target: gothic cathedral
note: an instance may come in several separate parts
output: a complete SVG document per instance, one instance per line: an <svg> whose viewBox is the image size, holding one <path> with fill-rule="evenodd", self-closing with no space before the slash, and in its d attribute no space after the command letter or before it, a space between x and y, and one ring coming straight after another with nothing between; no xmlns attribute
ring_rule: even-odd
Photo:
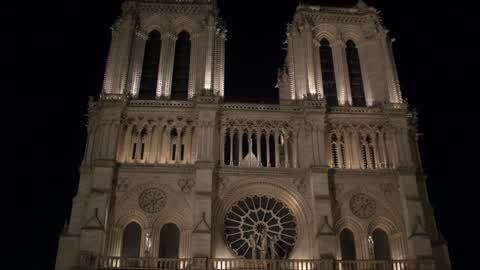
<svg viewBox="0 0 480 270"><path fill-rule="evenodd" d="M447 245L437 228L428 197L416 139L416 116L408 107L402 96L388 32L383 26L377 10L361 1L350 9L300 4L287 30L288 54L278 76L279 102L273 105L224 102L225 44L227 32L214 0L124 0L121 14L112 27L112 39L101 96L89 102L87 147L81 168L78 193L73 201L71 217L60 239L56 270L87 269L209 269L268 269L307 270L316 269L451 270Z"/></svg>

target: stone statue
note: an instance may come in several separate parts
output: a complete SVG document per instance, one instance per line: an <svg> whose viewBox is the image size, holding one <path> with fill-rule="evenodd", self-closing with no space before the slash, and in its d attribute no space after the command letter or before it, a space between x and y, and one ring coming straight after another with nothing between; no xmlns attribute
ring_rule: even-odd
<svg viewBox="0 0 480 270"><path fill-rule="evenodd" d="M277 235L274 235L272 239L270 241L270 248L271 258L272 260L276 259L276 255L277 255L275 250L275 246L278 241L278 239Z"/></svg>
<svg viewBox="0 0 480 270"><path fill-rule="evenodd" d="M254 234L251 234L249 238L249 242L252 249L252 259L256 259L256 253L257 245L256 240L254 236Z"/></svg>
<svg viewBox="0 0 480 270"><path fill-rule="evenodd" d="M264 230L261 237L260 258L261 259L263 260L266 259L266 255L268 250L268 237L266 231L267 230Z"/></svg>
<svg viewBox="0 0 480 270"><path fill-rule="evenodd" d="M152 245L152 240L151 233L149 232L146 233L145 246L145 252L147 255L147 257L149 253L150 253Z"/></svg>

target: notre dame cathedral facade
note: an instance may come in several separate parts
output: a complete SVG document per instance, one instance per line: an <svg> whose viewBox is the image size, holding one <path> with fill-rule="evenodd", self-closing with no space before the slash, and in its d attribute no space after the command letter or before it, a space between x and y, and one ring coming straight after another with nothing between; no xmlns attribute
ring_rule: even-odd
<svg viewBox="0 0 480 270"><path fill-rule="evenodd" d="M81 168L78 193L73 201L71 217L60 239L56 269L242 269L249 268L314 269L411 269L450 270L447 246L436 226L432 209L429 202L416 139L416 116L408 107L402 96L389 36L376 10L361 1L349 9L300 4L287 30L288 51L284 66L278 73L279 103L274 105L223 102L226 30L218 12L215 0L124 0L122 14L112 27L112 39L101 96L89 103L87 147Z"/></svg>

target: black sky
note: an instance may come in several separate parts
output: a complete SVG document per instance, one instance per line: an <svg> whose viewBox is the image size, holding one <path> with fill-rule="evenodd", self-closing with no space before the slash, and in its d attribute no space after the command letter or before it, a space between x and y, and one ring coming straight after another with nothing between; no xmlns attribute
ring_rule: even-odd
<svg viewBox="0 0 480 270"><path fill-rule="evenodd" d="M3 190L9 216L3 220L11 231L3 230L12 244L10 260L18 263L7 269L53 269L59 232L71 208L71 200L77 189L79 164L82 158L85 144L85 116L88 96L97 96L101 89L110 38L109 28L120 12L120 1L104 0L100 1L67 1L26 3L13 9L4 8L7 34L2 40L14 47L13 53L8 52L6 58L11 65L4 79L4 104L6 124L3 130L9 139L5 140L4 157L7 161L7 174L3 180L7 183ZM469 224L468 211L478 212L478 201L479 177L473 174L478 144L475 130L477 121L476 100L479 96L476 82L478 66L476 45L473 38L475 22L474 10L469 1L452 1L448 4L437 1L367 1L382 12L384 23L396 40L394 48L403 94L419 113L421 138L420 145L431 198L440 228L449 242L454 269L466 269L475 237L467 230L477 230ZM220 4L228 29L226 61L226 100L242 100L270 102L276 97L275 82L277 69L283 64L286 23L291 19L297 3L293 1L221 0ZM335 4L348 4L356 1L319 1L313 2Z"/></svg>

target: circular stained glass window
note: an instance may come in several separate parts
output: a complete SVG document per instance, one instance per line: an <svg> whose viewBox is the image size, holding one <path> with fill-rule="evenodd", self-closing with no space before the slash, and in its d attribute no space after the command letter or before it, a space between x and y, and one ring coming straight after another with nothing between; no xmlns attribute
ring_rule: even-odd
<svg viewBox="0 0 480 270"><path fill-rule="evenodd" d="M288 258L295 245L297 234L297 223L290 209L281 201L268 196L251 196L239 201L233 205L226 215L225 222L225 240L227 244L234 252L238 256L250 259L284 259Z"/></svg>

